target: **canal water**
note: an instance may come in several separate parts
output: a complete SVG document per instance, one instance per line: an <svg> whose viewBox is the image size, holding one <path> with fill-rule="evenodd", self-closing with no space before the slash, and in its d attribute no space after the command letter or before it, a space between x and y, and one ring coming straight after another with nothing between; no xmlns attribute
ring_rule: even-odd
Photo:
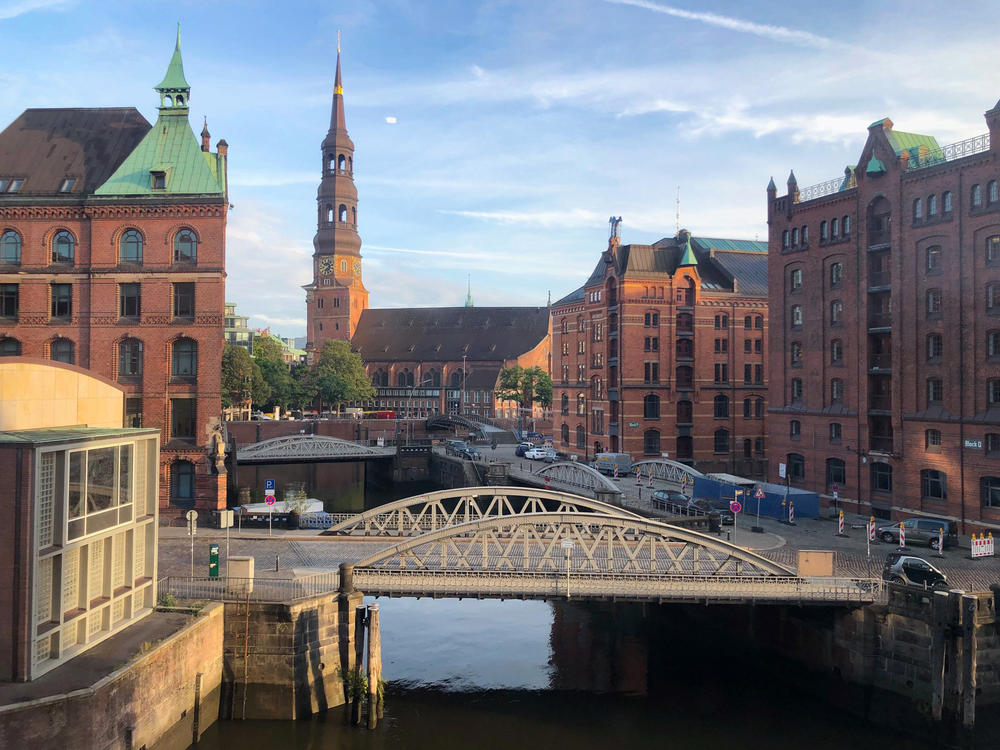
<svg viewBox="0 0 1000 750"><path fill-rule="evenodd" d="M602 603L380 598L384 677L387 681L385 718L376 730L349 726L344 708L298 722L219 722L208 730L196 747L200 750L381 750L391 748L414 750L567 748L573 750L610 750L646 747L843 750L881 750L900 741L895 732L869 724L836 708L840 684L809 675L797 667L772 663L737 639L704 632L704 608L695 615L684 607ZM339 464L340 484L330 491L314 485L307 488L310 497L323 497L330 510L358 510L434 487L398 487L365 495L363 475ZM289 481L309 482L322 475L307 466L259 467ZM915 750L934 747L909 736L905 745Z"/></svg>

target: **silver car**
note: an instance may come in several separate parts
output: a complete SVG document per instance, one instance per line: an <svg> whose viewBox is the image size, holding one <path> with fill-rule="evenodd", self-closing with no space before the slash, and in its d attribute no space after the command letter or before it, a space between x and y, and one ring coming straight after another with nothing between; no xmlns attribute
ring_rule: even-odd
<svg viewBox="0 0 1000 750"><path fill-rule="evenodd" d="M912 517L902 522L906 544L925 544L934 549L938 549L940 529L944 530L943 542L945 547L955 544L955 528L953 523L948 520ZM877 536L886 543L899 543L900 523L890 525L877 528Z"/></svg>

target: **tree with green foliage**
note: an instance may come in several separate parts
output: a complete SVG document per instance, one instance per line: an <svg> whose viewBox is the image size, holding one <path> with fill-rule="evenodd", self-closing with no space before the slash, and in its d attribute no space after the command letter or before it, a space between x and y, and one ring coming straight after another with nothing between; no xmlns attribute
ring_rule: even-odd
<svg viewBox="0 0 1000 750"><path fill-rule="evenodd" d="M262 375L260 368L244 347L233 345L226 345L223 352L221 374L222 405L226 408L254 403L260 404L265 403L270 396L270 390Z"/></svg>
<svg viewBox="0 0 1000 750"><path fill-rule="evenodd" d="M271 361L277 363L284 363L284 346L278 338L268 335L262 335L254 338L253 345L253 357L259 364L263 361Z"/></svg>
<svg viewBox="0 0 1000 750"><path fill-rule="evenodd" d="M537 366L526 369L516 365L509 368L502 369L499 375L496 396L503 401L511 401L521 406L530 407L536 404L545 408L550 407L552 403L553 393L553 386L551 378L541 367Z"/></svg>
<svg viewBox="0 0 1000 750"><path fill-rule="evenodd" d="M287 410L292 399L293 391L293 383L287 367L283 361L277 362L270 359L255 359L263 378L269 389L270 393L269 398L264 402L263 406L266 410L270 410L277 406Z"/></svg>
<svg viewBox="0 0 1000 750"><path fill-rule="evenodd" d="M311 367L305 364L297 364L292 366L289 374L291 382L289 404L303 411L315 401L319 392L316 371Z"/></svg>
<svg viewBox="0 0 1000 750"><path fill-rule="evenodd" d="M316 367L316 376L319 395L323 402L336 407L338 412L342 403L367 400L374 397L375 391L365 370L360 355L351 351L348 341L328 340L323 345Z"/></svg>

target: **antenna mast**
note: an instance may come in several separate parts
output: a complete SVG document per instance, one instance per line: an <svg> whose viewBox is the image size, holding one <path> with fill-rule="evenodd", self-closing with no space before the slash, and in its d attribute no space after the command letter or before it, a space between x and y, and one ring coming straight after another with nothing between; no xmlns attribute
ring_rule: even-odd
<svg viewBox="0 0 1000 750"><path fill-rule="evenodd" d="M676 225L675 232L679 234L680 224L680 188L681 187L677 186L676 203Z"/></svg>

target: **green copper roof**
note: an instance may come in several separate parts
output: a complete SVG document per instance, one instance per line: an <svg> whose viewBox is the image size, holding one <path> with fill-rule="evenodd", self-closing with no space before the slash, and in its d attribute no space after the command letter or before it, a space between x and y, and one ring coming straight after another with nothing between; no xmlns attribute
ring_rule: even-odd
<svg viewBox="0 0 1000 750"><path fill-rule="evenodd" d="M691 246L690 237L689 235L685 242L683 255L677 267L693 266L697 266L698 262Z"/></svg>
<svg viewBox="0 0 1000 750"><path fill-rule="evenodd" d="M901 155L904 151L911 151L925 148L930 151L935 151L940 149L939 145L934 137L926 135L902 132L894 130L890 130L885 133L889 141L897 155Z"/></svg>
<svg viewBox="0 0 1000 750"><path fill-rule="evenodd" d="M165 75L163 79L155 88L157 90L188 90L190 87L184 75L180 44L180 24L178 24L175 50L169 64Z"/></svg>
<svg viewBox="0 0 1000 750"><path fill-rule="evenodd" d="M866 173L876 175L885 173L886 169L882 161L873 156L869 161L866 168Z"/></svg>

